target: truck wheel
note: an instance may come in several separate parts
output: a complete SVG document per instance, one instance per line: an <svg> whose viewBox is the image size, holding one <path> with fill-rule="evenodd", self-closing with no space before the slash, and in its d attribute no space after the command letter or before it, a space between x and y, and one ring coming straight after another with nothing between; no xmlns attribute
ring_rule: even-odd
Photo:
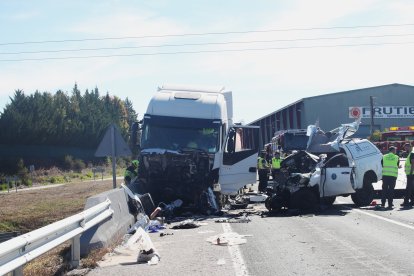
<svg viewBox="0 0 414 276"><path fill-rule="evenodd" d="M372 185L372 182L365 182L364 185L362 189L357 189L355 193L351 194L352 201L359 207L368 206L372 201L374 197L374 189Z"/></svg>
<svg viewBox="0 0 414 276"><path fill-rule="evenodd" d="M302 188L296 192L291 195L290 204L289 203L289 208L295 209L299 209L303 211L315 211L318 205L318 198L315 192L312 190L308 188Z"/></svg>
<svg viewBox="0 0 414 276"><path fill-rule="evenodd" d="M321 203L328 206L332 206L336 199L336 196L327 196L329 197L325 197L321 198Z"/></svg>

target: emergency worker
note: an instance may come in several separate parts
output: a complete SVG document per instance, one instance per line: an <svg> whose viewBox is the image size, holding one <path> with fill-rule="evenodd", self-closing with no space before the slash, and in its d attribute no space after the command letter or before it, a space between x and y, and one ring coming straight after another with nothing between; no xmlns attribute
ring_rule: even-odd
<svg viewBox="0 0 414 276"><path fill-rule="evenodd" d="M271 165L272 173L272 178L274 183L276 182L276 178L280 173L280 171L282 159L280 156L280 153L277 151L275 151L274 156L271 161L272 167Z"/></svg>
<svg viewBox="0 0 414 276"><path fill-rule="evenodd" d="M412 150L412 146L408 143L404 145L404 149L408 154L405 164L406 183L406 187L404 201L401 205L401 206L406 207L413 206L414 204L414 175L413 171L414 167L414 154Z"/></svg>
<svg viewBox="0 0 414 276"><path fill-rule="evenodd" d="M266 152L262 151L259 158L258 159L257 167L258 167L259 180L259 184L258 188L259 192L265 192L268 182L268 178L269 166L267 161L265 157L266 157Z"/></svg>
<svg viewBox="0 0 414 276"><path fill-rule="evenodd" d="M125 171L124 176L124 180L125 184L129 184L133 178L134 179L138 174L138 168L139 162L138 160L134 160L130 163L132 163Z"/></svg>
<svg viewBox="0 0 414 276"><path fill-rule="evenodd" d="M383 182L382 187L382 191L381 206L385 208L385 203L388 198L388 207L390 210L393 206L393 202L394 190L396 184L397 176L398 178L399 158L396 154L396 148L392 146L389 149L389 153L384 155L382 161L382 173L383 177L382 180Z"/></svg>

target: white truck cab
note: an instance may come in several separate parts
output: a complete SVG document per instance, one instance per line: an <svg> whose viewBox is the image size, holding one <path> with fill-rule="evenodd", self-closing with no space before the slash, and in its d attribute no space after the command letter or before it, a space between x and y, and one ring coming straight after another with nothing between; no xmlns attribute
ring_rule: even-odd
<svg viewBox="0 0 414 276"><path fill-rule="evenodd" d="M256 182L256 167L258 147L258 127L234 125L233 120L232 93L223 87L198 87L165 85L159 87L149 104L142 123L139 160L140 160L138 181L134 184L139 193L150 193L156 202L168 202L176 199L180 199L189 204L199 202L200 196L213 189L224 194L234 194L245 185Z"/></svg>

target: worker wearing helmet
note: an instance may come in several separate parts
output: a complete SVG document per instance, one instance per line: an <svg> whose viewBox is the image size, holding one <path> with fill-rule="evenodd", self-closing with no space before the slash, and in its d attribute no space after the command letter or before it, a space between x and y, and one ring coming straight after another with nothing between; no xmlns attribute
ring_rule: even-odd
<svg viewBox="0 0 414 276"><path fill-rule="evenodd" d="M139 162L138 160L134 160L130 163L132 164L125 170L124 176L124 180L125 184L129 184L131 181L132 180L137 177L138 173L138 168Z"/></svg>

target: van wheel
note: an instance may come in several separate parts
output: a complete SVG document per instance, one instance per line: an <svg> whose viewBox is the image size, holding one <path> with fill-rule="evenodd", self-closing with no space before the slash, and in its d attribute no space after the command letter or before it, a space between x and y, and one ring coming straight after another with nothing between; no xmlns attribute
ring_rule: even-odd
<svg viewBox="0 0 414 276"><path fill-rule="evenodd" d="M329 197L325 197L321 198L321 202L323 205L332 206L336 199L336 196L327 196Z"/></svg>
<svg viewBox="0 0 414 276"><path fill-rule="evenodd" d="M273 195L268 197L265 201L265 207L271 212L279 212L282 208L283 202L283 198L280 196L275 194Z"/></svg>
<svg viewBox="0 0 414 276"><path fill-rule="evenodd" d="M364 185L362 189L357 189L355 193L351 194L352 201L359 207L368 206L372 201L374 197L374 189L372 183L373 182L365 182Z"/></svg>
<svg viewBox="0 0 414 276"><path fill-rule="evenodd" d="M295 209L299 209L305 211L315 211L318 205L318 198L315 192L312 190L308 188L302 188L296 192L291 195L290 201L289 208Z"/></svg>

